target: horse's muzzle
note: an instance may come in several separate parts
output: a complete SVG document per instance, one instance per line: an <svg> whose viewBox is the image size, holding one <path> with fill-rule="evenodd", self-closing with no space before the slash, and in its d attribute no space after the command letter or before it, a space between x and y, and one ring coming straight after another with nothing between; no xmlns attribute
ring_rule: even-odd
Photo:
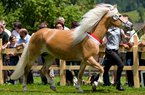
<svg viewBox="0 0 145 95"><path fill-rule="evenodd" d="M133 24L129 21L128 20L125 24L124 22L125 30L129 31L133 30Z"/></svg>

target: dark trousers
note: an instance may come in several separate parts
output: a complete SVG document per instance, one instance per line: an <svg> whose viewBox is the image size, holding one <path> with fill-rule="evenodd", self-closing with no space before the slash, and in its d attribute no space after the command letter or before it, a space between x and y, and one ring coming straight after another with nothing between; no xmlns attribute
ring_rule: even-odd
<svg viewBox="0 0 145 95"><path fill-rule="evenodd" d="M131 70L127 70L126 72L127 78L127 82L128 86L132 87L134 84L133 75L133 71ZM133 53L131 52L127 52L126 55L126 65L128 66L132 66L133 64Z"/></svg>
<svg viewBox="0 0 145 95"><path fill-rule="evenodd" d="M31 84L34 83L33 74L31 70L28 75L27 82L27 84Z"/></svg>
<svg viewBox="0 0 145 95"><path fill-rule="evenodd" d="M107 85L105 86L110 85L109 74L110 73L108 73L111 66L113 65L117 65L118 66L117 70L117 74L116 79L117 80L116 83L117 84L121 85L120 78L121 80L121 76L123 69L124 65L122 60L121 59L119 55L118 50L110 50L106 49L105 54L107 60L106 61L104 65L104 73L103 77L104 85Z"/></svg>

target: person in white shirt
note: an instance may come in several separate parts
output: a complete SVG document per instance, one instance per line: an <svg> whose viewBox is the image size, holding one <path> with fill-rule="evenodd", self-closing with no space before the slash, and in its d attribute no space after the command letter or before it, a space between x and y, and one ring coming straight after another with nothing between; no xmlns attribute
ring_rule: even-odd
<svg viewBox="0 0 145 95"><path fill-rule="evenodd" d="M11 36L11 32L7 29L6 28L6 22L3 20L0 21L3 25L4 29L4 30L9 36L10 37Z"/></svg>
<svg viewBox="0 0 145 95"><path fill-rule="evenodd" d="M19 31L22 27L22 26L21 22L14 22L13 26L14 24L14 30L12 31L12 35L14 35L15 36L17 41L21 38L20 37Z"/></svg>

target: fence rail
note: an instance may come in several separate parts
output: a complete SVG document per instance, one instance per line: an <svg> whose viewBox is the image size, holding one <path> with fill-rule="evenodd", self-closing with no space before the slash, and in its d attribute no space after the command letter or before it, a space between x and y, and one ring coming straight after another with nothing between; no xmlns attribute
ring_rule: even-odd
<svg viewBox="0 0 145 95"><path fill-rule="evenodd" d="M133 66L124 66L123 70L133 70L134 86L135 88L139 88L140 87L139 76L139 72L137 71L141 70L145 70L145 66L139 66L139 61L138 52L145 52L145 48L142 48L138 47L138 43L137 38L138 37L134 36L134 46L131 48L133 49L127 50L122 47L120 47L120 51L123 52L127 51L132 52L133 52ZM9 54L9 52L19 53L21 54L23 50L23 49L18 50L14 48L15 49L6 49L4 50L0 49L1 54L0 55L0 84L3 84L4 83L3 76L3 70L15 70L16 66L4 66L3 64L2 55L5 54ZM78 65L76 66L67 66L65 61L64 60L60 60L60 67L58 67L53 65L49 68L51 69L58 70L60 70L60 85L64 85L66 84L65 77L65 70L69 69L74 70L79 70L79 66ZM100 54L101 56L104 55L105 50L104 46L100 46ZM35 70L40 70L42 66L33 66L32 69ZM116 66L112 66L110 70L117 70L117 67ZM87 66L85 70L90 70L91 68L92 67ZM2 41L0 38L0 46L2 46Z"/></svg>

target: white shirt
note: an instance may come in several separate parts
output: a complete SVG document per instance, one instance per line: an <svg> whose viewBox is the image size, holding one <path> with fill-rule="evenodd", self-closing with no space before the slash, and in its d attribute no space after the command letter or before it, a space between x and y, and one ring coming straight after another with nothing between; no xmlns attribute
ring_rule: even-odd
<svg viewBox="0 0 145 95"><path fill-rule="evenodd" d="M13 34L16 38L16 42L17 41L21 38L20 37L19 33L15 30L12 31L12 36Z"/></svg>
<svg viewBox="0 0 145 95"><path fill-rule="evenodd" d="M11 36L11 32L9 30L5 28L5 30L4 30L9 36L10 37Z"/></svg>

